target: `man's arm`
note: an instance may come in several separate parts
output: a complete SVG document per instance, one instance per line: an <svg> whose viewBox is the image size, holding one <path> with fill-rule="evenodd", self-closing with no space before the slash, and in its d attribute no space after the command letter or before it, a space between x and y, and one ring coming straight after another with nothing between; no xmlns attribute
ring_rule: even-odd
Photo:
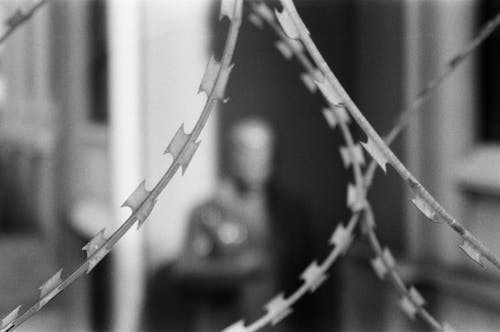
<svg viewBox="0 0 500 332"><path fill-rule="evenodd" d="M251 280L256 277L264 270L265 266L266 258L262 252L248 248L242 248L233 252L227 253L217 239L215 231L202 222L200 210L191 218L189 226L184 249L174 269L176 277L196 286L210 289L231 288L239 287L243 283Z"/></svg>

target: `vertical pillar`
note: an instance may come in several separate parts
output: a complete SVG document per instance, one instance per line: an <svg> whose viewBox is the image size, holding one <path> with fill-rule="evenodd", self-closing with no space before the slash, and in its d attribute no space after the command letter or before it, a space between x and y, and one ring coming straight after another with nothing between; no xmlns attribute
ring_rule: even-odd
<svg viewBox="0 0 500 332"><path fill-rule="evenodd" d="M213 37L211 25L218 22L210 20L210 12L218 1L208 0L162 1L110 0L109 5L110 125L111 163L113 204L117 224L123 222L130 212L125 209L118 208L143 178L146 178L146 187L150 189L171 164L171 157L162 154L180 125L184 122L186 130L191 130L203 107L206 96L197 93L209 56L210 41ZM146 271L145 261L151 262L151 269L175 257L181 246L190 209L212 190L216 176L216 166L215 121L211 119L201 136L202 143L184 177L178 173L160 197L150 217L139 232L130 231L114 251L113 283L114 327L115 331L137 331L141 312Z"/></svg>
<svg viewBox="0 0 500 332"><path fill-rule="evenodd" d="M112 208L117 227L131 214L128 209L119 207L133 191L143 177L142 160L143 149L142 144L143 133L140 107L141 103L140 42L140 2L133 0L110 0L108 4L109 42L110 123L110 147L112 183ZM140 310L142 306L144 282L142 241L143 233L131 230L117 245L112 255L113 259L112 283L113 287L112 314L112 326L114 331L135 331L139 329Z"/></svg>
<svg viewBox="0 0 500 332"><path fill-rule="evenodd" d="M407 151L407 165L444 207L468 227L464 219L466 207L464 198L458 189L455 174L456 165L460 162L474 140L474 109L476 109L476 72L473 57L462 64L423 107L419 114L409 126L406 143ZM426 83L444 69L451 57L463 49L472 38L476 30L477 1L458 1L446 0L418 2L407 0L406 31L406 92L407 102L411 102ZM407 237L412 258L431 258L451 265L460 261L462 254L457 248L457 236L447 227L435 225L424 218L408 199L407 204Z"/></svg>

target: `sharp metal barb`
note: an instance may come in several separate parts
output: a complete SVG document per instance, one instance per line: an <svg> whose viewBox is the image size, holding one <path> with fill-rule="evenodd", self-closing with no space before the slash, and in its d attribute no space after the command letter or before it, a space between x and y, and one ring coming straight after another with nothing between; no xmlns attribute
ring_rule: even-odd
<svg viewBox="0 0 500 332"><path fill-rule="evenodd" d="M6 331L13 321L15 321L19 315L20 309L22 306L20 305L13 310L6 316L2 319L0 324L0 328L3 331L4 328Z"/></svg>
<svg viewBox="0 0 500 332"><path fill-rule="evenodd" d="M415 193L415 197L411 199L412 203L416 206L427 219L434 222L439 222L439 217L438 215L432 206L425 201L418 193Z"/></svg>
<svg viewBox="0 0 500 332"><path fill-rule="evenodd" d="M109 251L105 248L102 248L107 240L104 235L105 229L103 229L90 241L81 249L86 251L88 262L87 273L90 273L97 264L106 256Z"/></svg>
<svg viewBox="0 0 500 332"><path fill-rule="evenodd" d="M364 208L366 200L364 196L364 193L356 186L350 183L349 182L347 189L347 206L354 212L360 211Z"/></svg>
<svg viewBox="0 0 500 332"><path fill-rule="evenodd" d="M222 332L246 332L249 330L245 327L243 319L223 329Z"/></svg>
<svg viewBox="0 0 500 332"><path fill-rule="evenodd" d="M297 28L295 24L287 11L283 11L281 12L277 10L275 10L275 14L283 30L288 37L292 39L298 39L299 37L299 33Z"/></svg>
<svg viewBox="0 0 500 332"><path fill-rule="evenodd" d="M255 26L260 29L263 29L264 25L264 24L263 20L259 16L254 13L250 13L248 16L248 20Z"/></svg>
<svg viewBox="0 0 500 332"><path fill-rule="evenodd" d="M143 224L153 209L156 202L156 199L152 197L150 191L146 190L145 185L145 180L143 180L134 191L127 199L122 205L122 207L130 207L134 216L135 216L138 221L138 228Z"/></svg>
<svg viewBox="0 0 500 332"><path fill-rule="evenodd" d="M351 121L344 107L340 106L341 107L335 106L330 106L332 107L322 109L322 112L330 128L333 129L337 126L339 122L343 122L347 124Z"/></svg>
<svg viewBox="0 0 500 332"><path fill-rule="evenodd" d="M336 228L331 237L329 243L336 246L343 255L346 251L353 239L351 232L340 223L339 223Z"/></svg>
<svg viewBox="0 0 500 332"><path fill-rule="evenodd" d="M282 54L285 59L290 60L293 56L293 51L289 45L285 42L281 40L277 40L274 44L276 48Z"/></svg>
<svg viewBox="0 0 500 332"><path fill-rule="evenodd" d="M264 18L267 21L273 21L274 19L274 15L272 10L263 2L259 2L253 6L254 11Z"/></svg>
<svg viewBox="0 0 500 332"><path fill-rule="evenodd" d="M370 261L371 263L371 265L379 279L383 280L387 274L388 272L388 270L382 259L379 257L375 257Z"/></svg>
<svg viewBox="0 0 500 332"><path fill-rule="evenodd" d="M294 56L294 52L299 52L299 53L303 51L303 46L299 41L290 39L286 41L286 42L282 40L279 40L274 43L276 48L283 55L286 60L289 60ZM306 73L310 76L311 80L307 84L314 85L314 89L308 87L308 91L315 92L316 90L316 84L314 78L308 73ZM313 74L317 75L321 75L322 74L316 72Z"/></svg>
<svg viewBox="0 0 500 332"><path fill-rule="evenodd" d="M426 303L424 299L420 293L416 288L412 286L409 291L409 295L413 302L417 304L418 306L422 306Z"/></svg>
<svg viewBox="0 0 500 332"><path fill-rule="evenodd" d="M315 82L324 97L328 102L330 104L337 107L343 105L343 101L339 94L335 90L328 82L323 76L321 80L315 80Z"/></svg>
<svg viewBox="0 0 500 332"><path fill-rule="evenodd" d="M201 141L197 141L199 142L189 142L189 144L182 156L182 157L179 161L182 167L182 174L184 175L196 151L201 143Z"/></svg>
<svg viewBox="0 0 500 332"><path fill-rule="evenodd" d="M61 276L63 269L61 269L40 287L40 298L39 305L36 311L38 311L42 308L61 291L57 288L62 282Z"/></svg>
<svg viewBox="0 0 500 332"><path fill-rule="evenodd" d="M418 291L413 287L411 287L408 293L400 299L400 306L404 313L412 320L414 319L416 314L421 307L425 304L425 301Z"/></svg>
<svg viewBox="0 0 500 332"><path fill-rule="evenodd" d="M40 290L40 298L44 297L45 296L55 289L62 281L61 275L63 270L64 269L61 269L49 279L39 288Z"/></svg>
<svg viewBox="0 0 500 332"><path fill-rule="evenodd" d="M287 41L291 49L292 48L295 52L299 53L303 53L304 49L304 47L302 43L298 40L288 39ZM316 77L321 77L321 73L318 71L316 69L313 76Z"/></svg>
<svg viewBox="0 0 500 332"><path fill-rule="evenodd" d="M385 248L382 253L385 264L391 269L394 269L396 262L391 252L388 248Z"/></svg>
<svg viewBox="0 0 500 332"><path fill-rule="evenodd" d="M271 325L275 325L292 313L293 310L289 307L287 302L282 293L280 293L272 299L265 305L265 309L272 318L271 321Z"/></svg>
<svg viewBox="0 0 500 332"><path fill-rule="evenodd" d="M82 249L82 250L86 251L87 258L91 256L106 242L106 238L104 236L105 229L103 229L93 237Z"/></svg>
<svg viewBox="0 0 500 332"><path fill-rule="evenodd" d="M469 257L473 260L480 266L484 269L485 267L482 261L482 256L480 252L473 245L473 244L466 240L464 240L462 244L459 245L460 249L462 249L467 255Z"/></svg>
<svg viewBox="0 0 500 332"><path fill-rule="evenodd" d="M169 144L165 152L172 155L174 159L182 168L182 174L184 174L192 159L196 151L200 144L200 141L196 142L192 142L191 138L191 134L186 134L184 130L184 125L182 124Z"/></svg>
<svg viewBox="0 0 500 332"><path fill-rule="evenodd" d="M234 11L235 13L235 8L236 4L235 0L221 0L221 6L220 10L219 19L220 21L224 16L226 17L230 20L232 20L233 16Z"/></svg>
<svg viewBox="0 0 500 332"><path fill-rule="evenodd" d="M210 58L201 81L198 93L205 92L208 96L215 85L216 80L220 70L221 64L216 60L214 55L212 54Z"/></svg>
<svg viewBox="0 0 500 332"><path fill-rule="evenodd" d="M178 158L184 147L190 139L190 135L185 133L184 126L182 123L180 127L177 131L174 137L170 142L164 153L172 155L173 158L176 159Z"/></svg>
<svg viewBox="0 0 500 332"><path fill-rule="evenodd" d="M372 139L368 138L368 140L366 143L362 142L361 144L377 163L385 173L387 172L386 167L388 161L386 157L383 153L377 146Z"/></svg>
<svg viewBox="0 0 500 332"><path fill-rule="evenodd" d="M0 332L9 332L13 330L15 326L15 324L14 323L10 323L4 327L0 327Z"/></svg>
<svg viewBox="0 0 500 332"><path fill-rule="evenodd" d="M141 205L146 199L150 192L146 190L145 185L145 180L143 180L134 191L126 200L121 206L124 207L130 207L133 212L134 212L139 209Z"/></svg>
<svg viewBox="0 0 500 332"><path fill-rule="evenodd" d="M346 146L340 147L340 152L344 167L347 168L355 163L356 163L361 166L365 164L365 160L364 158L363 151L361 148L361 146L356 144L352 148L352 149L348 146Z"/></svg>
<svg viewBox="0 0 500 332"><path fill-rule="evenodd" d="M230 66L226 68L222 68L219 75L219 83L215 92L215 96L221 101L225 102L225 96L224 96L226 89L227 84L229 80L229 77L231 73L234 66L235 65L230 65Z"/></svg>
<svg viewBox="0 0 500 332"><path fill-rule="evenodd" d="M399 301L399 305L401 309L406 315L410 320L414 320L416 314L418 310L416 306L411 301L407 296L403 296Z"/></svg>
<svg viewBox="0 0 500 332"><path fill-rule="evenodd" d="M317 89L315 82L314 84L314 80L309 73L302 73L301 75L300 73L300 78L310 93L315 93Z"/></svg>
<svg viewBox="0 0 500 332"><path fill-rule="evenodd" d="M313 261L304 271L301 275L301 278L304 282L311 293L313 292L325 282L328 277L324 272L322 268L318 265L316 261Z"/></svg>
<svg viewBox="0 0 500 332"><path fill-rule="evenodd" d="M402 295L399 302L399 306L410 319L414 319L416 313L418 312L420 317L432 328L438 330L442 330L442 325L423 307L425 303L424 299L420 294L413 286L408 289L402 280L395 268L396 264L394 258L388 248L381 249L381 245L373 229L369 229L366 234L369 244L373 251L377 254L376 258L371 261L372 265L379 278L384 279L387 277L388 280ZM365 218L373 218L373 213L370 204L368 203L365 214Z"/></svg>
<svg viewBox="0 0 500 332"><path fill-rule="evenodd" d="M110 249L106 248L102 248L102 249L95 252L93 256L89 257L88 262L87 270L86 272L87 274L91 272L98 263L109 253Z"/></svg>

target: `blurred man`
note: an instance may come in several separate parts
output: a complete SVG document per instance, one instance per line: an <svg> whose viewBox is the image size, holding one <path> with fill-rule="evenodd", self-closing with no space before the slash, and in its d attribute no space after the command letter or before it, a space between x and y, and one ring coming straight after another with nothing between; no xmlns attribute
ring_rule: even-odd
<svg viewBox="0 0 500 332"><path fill-rule="evenodd" d="M194 210L188 229L184 251L174 269L175 274L192 296L195 304L194 323L190 328L203 331L220 329L241 318L249 322L264 314L262 306L281 290L290 291L298 285L298 274L304 269L311 258L309 241L308 220L304 208L296 201L290 198L277 188L271 180L274 164L275 142L272 130L266 123L258 119L247 119L234 126L230 132L230 175L223 180L214 197ZM298 329L302 329L306 326L294 325Z"/></svg>
<svg viewBox="0 0 500 332"><path fill-rule="evenodd" d="M163 267L150 279L145 311L145 326L147 330L186 330L210 331L219 330L240 319L251 322L266 313L262 308L276 293L283 291L287 294L300 285L299 276L312 258L309 231L309 222L307 214L300 202L291 198L272 181L276 145L272 129L260 119L247 119L236 124L229 132L229 175L222 181L213 198L194 209L190 219L184 249L177 262ZM308 311L313 311L311 304L301 301L303 305L295 306L294 314L278 326L278 330L312 330Z"/></svg>

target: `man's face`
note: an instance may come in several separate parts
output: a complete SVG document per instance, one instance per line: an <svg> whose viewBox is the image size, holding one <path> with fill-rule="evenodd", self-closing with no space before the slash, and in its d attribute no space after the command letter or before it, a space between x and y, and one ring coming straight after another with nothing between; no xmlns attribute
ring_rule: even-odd
<svg viewBox="0 0 500 332"><path fill-rule="evenodd" d="M250 122L241 124L233 128L231 135L231 167L232 175L248 187L259 187L265 185L271 175L273 168L273 139L271 131L265 124L258 122Z"/></svg>

